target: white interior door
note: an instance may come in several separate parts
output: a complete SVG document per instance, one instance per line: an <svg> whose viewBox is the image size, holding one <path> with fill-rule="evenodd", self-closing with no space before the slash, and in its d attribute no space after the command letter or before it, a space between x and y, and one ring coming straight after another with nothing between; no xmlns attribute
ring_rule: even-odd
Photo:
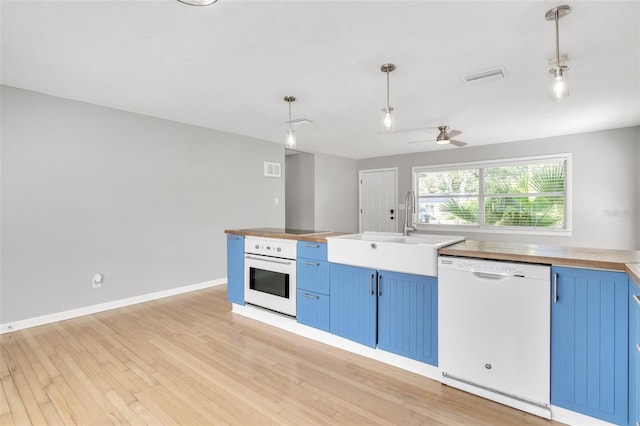
<svg viewBox="0 0 640 426"><path fill-rule="evenodd" d="M398 215L397 196L397 168L387 169L365 170L359 172L360 184L359 190L360 224L360 232L370 231L385 232L397 232Z"/></svg>

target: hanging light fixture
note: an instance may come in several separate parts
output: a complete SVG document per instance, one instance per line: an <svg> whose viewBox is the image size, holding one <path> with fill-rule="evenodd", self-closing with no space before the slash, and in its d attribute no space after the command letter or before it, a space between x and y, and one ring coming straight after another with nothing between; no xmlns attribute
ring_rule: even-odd
<svg viewBox="0 0 640 426"><path fill-rule="evenodd" d="M386 107L384 107L382 111L384 112L383 121L383 131L388 132L392 132L394 129L394 122L393 107L390 106L389 97L389 73L395 70L395 65L391 63L386 63L380 66L381 71L386 73L387 81L386 91L387 101Z"/></svg>
<svg viewBox="0 0 640 426"><path fill-rule="evenodd" d="M288 149L294 149L296 146L296 136L295 132L292 128L291 109L291 102L293 102L297 99L293 96L285 96L284 101L288 102L289 106L289 118L288 122L289 124L289 128L286 132L286 136L285 147Z"/></svg>
<svg viewBox="0 0 640 426"><path fill-rule="evenodd" d="M559 101L563 98L568 96L568 67L560 64L559 41L559 19L563 16L567 15L571 10L568 5L563 5L550 9L545 14L545 19L549 21L555 21L556 49L555 66L549 70L549 74L551 77L551 94L552 98Z"/></svg>

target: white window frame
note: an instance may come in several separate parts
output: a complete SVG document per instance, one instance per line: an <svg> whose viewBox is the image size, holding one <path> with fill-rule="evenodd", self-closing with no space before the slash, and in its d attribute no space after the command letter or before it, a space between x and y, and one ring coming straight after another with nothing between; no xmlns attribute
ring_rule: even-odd
<svg viewBox="0 0 640 426"><path fill-rule="evenodd" d="M422 172L431 172L478 168L484 168L500 166L507 166L529 162L534 163L546 160L564 160L566 165L565 172L565 178L564 229L555 229L523 227L493 226L464 224L454 225L430 224L418 224L418 209L416 208L413 217L413 222L417 230L424 231L448 231L516 234L571 236L572 199L571 182L571 153L560 153L547 155L510 158L482 161L420 166L412 166L412 188L416 195L416 204L419 199L417 175ZM479 206L479 218L484 219L484 182L481 177L480 185Z"/></svg>

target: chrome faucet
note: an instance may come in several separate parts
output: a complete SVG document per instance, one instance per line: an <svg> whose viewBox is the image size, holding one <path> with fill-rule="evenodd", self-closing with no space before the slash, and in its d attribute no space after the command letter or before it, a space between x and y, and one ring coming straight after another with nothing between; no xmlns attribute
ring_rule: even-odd
<svg viewBox="0 0 640 426"><path fill-rule="evenodd" d="M410 232L415 231L415 227L411 224L414 212L415 212L415 193L411 190L407 192L405 199L405 217L403 233L404 236L408 236Z"/></svg>

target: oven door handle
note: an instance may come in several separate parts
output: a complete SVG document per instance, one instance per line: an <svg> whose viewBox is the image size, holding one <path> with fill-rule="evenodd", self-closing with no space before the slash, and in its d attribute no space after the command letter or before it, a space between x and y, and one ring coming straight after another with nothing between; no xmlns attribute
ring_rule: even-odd
<svg viewBox="0 0 640 426"><path fill-rule="evenodd" d="M286 265L291 265L292 263L291 261L277 260L274 259L258 258L246 255L245 254L245 259L249 259L254 260L268 262Z"/></svg>

